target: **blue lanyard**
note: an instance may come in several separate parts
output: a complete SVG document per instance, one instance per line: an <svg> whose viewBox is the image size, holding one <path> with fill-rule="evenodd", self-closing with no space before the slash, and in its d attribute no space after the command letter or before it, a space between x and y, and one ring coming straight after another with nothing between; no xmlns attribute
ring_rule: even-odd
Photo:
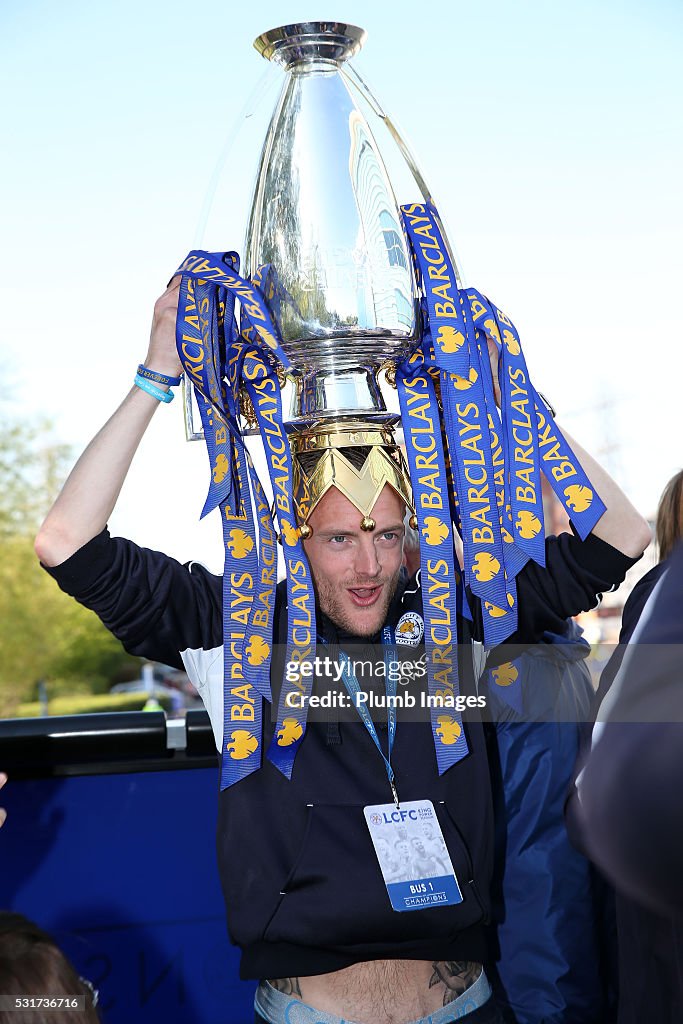
<svg viewBox="0 0 683 1024"><path fill-rule="evenodd" d="M385 690L389 706L387 710L388 732L388 757L383 752L374 723L365 702L357 699L357 695L361 693L360 685L352 668L351 658L343 651L339 650L339 663L342 670L342 680L367 731L384 762L394 801L398 808L399 803L391 757L395 738L397 721L396 708L397 682L394 672L396 664L396 653L393 632L387 625L382 631L382 640L384 651L385 675Z"/></svg>

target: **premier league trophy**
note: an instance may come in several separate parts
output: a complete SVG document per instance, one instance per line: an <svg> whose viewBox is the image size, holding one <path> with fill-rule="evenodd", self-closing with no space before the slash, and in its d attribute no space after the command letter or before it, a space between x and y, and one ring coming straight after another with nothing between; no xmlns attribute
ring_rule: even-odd
<svg viewBox="0 0 683 1024"><path fill-rule="evenodd" d="M398 417L388 415L377 379L378 368L405 357L420 337L420 309L415 280L394 194L376 140L354 94L359 90L343 71L346 61L359 51L366 34L356 26L324 23L285 26L263 34L254 42L258 51L287 72L261 155L245 248L247 277L264 265L272 268L274 292L269 307L277 319L283 346L296 371L287 425L294 454L295 494L300 523L306 533L306 519L319 499L334 483L360 510L366 528L372 522L369 513L386 481L411 505L410 489L401 452L390 429Z"/></svg>
<svg viewBox="0 0 683 1024"><path fill-rule="evenodd" d="M438 213L410 154L387 116L347 63L362 46L366 33L352 25L318 22L283 26L265 33L254 42L258 52L284 69L284 81L261 152L241 270L237 253L192 251L183 264L176 338L187 381L194 385L213 472L204 512L220 507L225 540L225 739L222 785L227 786L260 767L262 698L269 702L276 562L272 502L288 573L288 664L304 662L316 653L315 599L303 542L311 534L310 513L333 485L358 508L361 530L374 530L371 509L386 484L405 501L420 535L424 603L424 637L430 694L457 695L456 643L458 615L468 615L468 593L481 599L486 644L500 643L516 629L516 575L529 558L544 562L541 470L585 537L605 509L532 384L515 327L506 315L476 289L463 288ZM306 710L289 710L287 694L311 690L311 678L283 682L277 713L278 727L267 755L288 777L306 728ZM447 731L435 713L431 722L440 772L467 752L458 714ZM398 207L377 133L388 134L414 188L413 202ZM266 495L241 437L248 423L258 427L268 463L272 498ZM399 417L387 411L378 380L381 371L398 392L409 471L393 431ZM291 408L282 409L284 378L293 382ZM492 377L489 350L499 352L497 382ZM455 556L454 530L461 536L462 567Z"/></svg>

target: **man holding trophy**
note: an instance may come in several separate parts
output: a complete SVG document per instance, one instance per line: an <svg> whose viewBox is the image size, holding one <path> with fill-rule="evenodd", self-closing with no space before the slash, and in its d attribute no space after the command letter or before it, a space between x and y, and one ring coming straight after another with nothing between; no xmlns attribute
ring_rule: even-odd
<svg viewBox="0 0 683 1024"><path fill-rule="evenodd" d="M256 1021L391 1024L501 1021L487 978L485 936L492 843L489 776L471 641L493 652L505 641L528 644L599 599L597 595L619 583L650 540L648 526L602 469L555 426L551 410L531 385L514 324L481 293L462 287L436 209L411 161L418 202L398 205L369 121L378 105L345 65L362 44L362 30L335 23L309 23L266 32L255 45L288 72L263 149L248 231L244 277L235 253L191 253L156 304L149 347L129 395L82 455L40 531L35 550L63 589L94 610L132 653L186 669L208 708L221 760L217 853L231 939L242 949L241 976L258 980ZM168 402L182 371L194 386L213 470L205 511L219 507L226 555L223 578L108 534L106 525L139 443L158 405ZM390 666L407 662L423 654L422 720L403 711ZM540 470L570 511L576 534L543 540ZM240 436L247 420L261 432L273 496L268 498ZM407 583L401 571L406 508L421 537L421 571ZM376 378L381 367L397 386L409 472ZM348 715L341 721L308 719L308 712L335 681ZM379 683L387 700L373 717L362 694ZM271 501L287 572L287 582L276 586L277 548ZM283 373L292 383L292 409L281 407ZM355 669L357 650L371 668Z"/></svg>

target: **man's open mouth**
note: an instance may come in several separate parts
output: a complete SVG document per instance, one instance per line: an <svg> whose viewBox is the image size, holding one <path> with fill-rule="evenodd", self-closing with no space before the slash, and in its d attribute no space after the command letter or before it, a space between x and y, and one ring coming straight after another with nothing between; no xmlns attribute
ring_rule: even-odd
<svg viewBox="0 0 683 1024"><path fill-rule="evenodd" d="M383 585L377 585L370 587L365 587L349 588L348 591L352 601L357 607L368 607L374 604L378 599L382 591Z"/></svg>

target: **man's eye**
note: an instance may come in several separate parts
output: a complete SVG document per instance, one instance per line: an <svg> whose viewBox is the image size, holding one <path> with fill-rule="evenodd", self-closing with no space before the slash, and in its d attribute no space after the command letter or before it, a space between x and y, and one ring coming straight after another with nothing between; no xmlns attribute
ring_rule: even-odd
<svg viewBox="0 0 683 1024"><path fill-rule="evenodd" d="M330 538L330 541L334 544L339 544L343 543L346 539L346 535L338 535Z"/></svg>
<svg viewBox="0 0 683 1024"><path fill-rule="evenodd" d="M391 541L395 540L398 536L397 532L391 531L381 534L381 540Z"/></svg>

